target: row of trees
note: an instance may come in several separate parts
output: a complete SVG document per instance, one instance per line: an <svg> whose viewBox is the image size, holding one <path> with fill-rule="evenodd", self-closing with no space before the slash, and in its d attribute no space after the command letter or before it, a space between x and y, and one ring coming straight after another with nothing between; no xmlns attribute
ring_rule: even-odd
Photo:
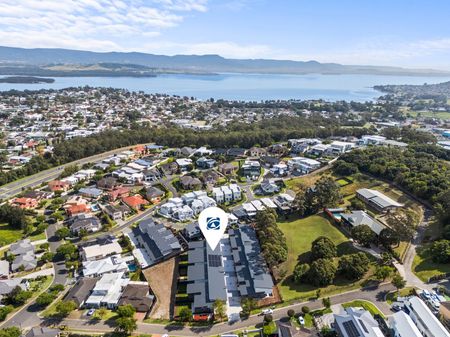
<svg viewBox="0 0 450 337"><path fill-rule="evenodd" d="M282 263L287 260L288 250L285 235L279 228L276 221L276 214L272 211L259 212L256 219L256 227L263 255L269 267L273 268L278 266Z"/></svg>

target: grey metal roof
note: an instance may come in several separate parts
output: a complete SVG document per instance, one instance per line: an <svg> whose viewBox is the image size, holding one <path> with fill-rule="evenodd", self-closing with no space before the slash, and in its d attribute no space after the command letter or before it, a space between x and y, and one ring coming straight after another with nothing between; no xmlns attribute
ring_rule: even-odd
<svg viewBox="0 0 450 337"><path fill-rule="evenodd" d="M385 228L386 228L383 224L379 222L367 214L366 212L358 210L359 211L354 211L348 214L344 213L341 214L341 217L345 220L352 226L354 227L362 225L366 225L370 227L372 231L378 235L379 235L381 231Z"/></svg>

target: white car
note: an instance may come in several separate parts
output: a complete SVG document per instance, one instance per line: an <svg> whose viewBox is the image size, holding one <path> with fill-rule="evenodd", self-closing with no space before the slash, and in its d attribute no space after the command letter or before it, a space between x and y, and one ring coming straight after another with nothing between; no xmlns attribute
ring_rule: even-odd
<svg viewBox="0 0 450 337"><path fill-rule="evenodd" d="M87 314L85 315L90 316L91 316L95 313L95 309L92 309L88 310Z"/></svg>
<svg viewBox="0 0 450 337"><path fill-rule="evenodd" d="M300 325L304 326L305 325L305 321L303 316L299 316L298 319Z"/></svg>
<svg viewBox="0 0 450 337"><path fill-rule="evenodd" d="M273 310L271 309L266 309L262 311L263 316L264 315L269 314L273 314Z"/></svg>

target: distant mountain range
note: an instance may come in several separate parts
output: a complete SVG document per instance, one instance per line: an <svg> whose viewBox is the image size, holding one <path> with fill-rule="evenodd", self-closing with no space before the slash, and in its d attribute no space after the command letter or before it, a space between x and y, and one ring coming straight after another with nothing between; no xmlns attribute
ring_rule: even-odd
<svg viewBox="0 0 450 337"><path fill-rule="evenodd" d="M87 76L108 76L112 73L116 76L150 76L163 72L204 73L232 72L237 73L286 74L359 74L382 75L429 76L450 76L450 72L431 69L410 69L398 67L375 66L344 65L333 63L320 63L316 61L300 61L257 59L229 59L216 55L180 55L170 56L133 52L107 52L103 53L77 50L41 48L30 49L7 47L0 47L0 75L56 76L79 76L80 71ZM106 69L101 64L115 65L115 67Z"/></svg>

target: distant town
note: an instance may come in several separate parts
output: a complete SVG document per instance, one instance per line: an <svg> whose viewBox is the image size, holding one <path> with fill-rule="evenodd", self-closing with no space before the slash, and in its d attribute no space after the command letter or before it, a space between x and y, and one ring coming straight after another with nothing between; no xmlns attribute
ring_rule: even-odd
<svg viewBox="0 0 450 337"><path fill-rule="evenodd" d="M0 328L18 327L27 337L114 333L149 335L274 336L450 336L450 289L448 282L450 259L449 223L450 95L433 87L432 93L402 88L389 89L377 102L274 101L242 102L151 94L116 89L83 87L58 90L0 92L1 135L0 238L0 300ZM215 251L207 245L197 223L199 212L216 205L228 213L229 226Z"/></svg>

